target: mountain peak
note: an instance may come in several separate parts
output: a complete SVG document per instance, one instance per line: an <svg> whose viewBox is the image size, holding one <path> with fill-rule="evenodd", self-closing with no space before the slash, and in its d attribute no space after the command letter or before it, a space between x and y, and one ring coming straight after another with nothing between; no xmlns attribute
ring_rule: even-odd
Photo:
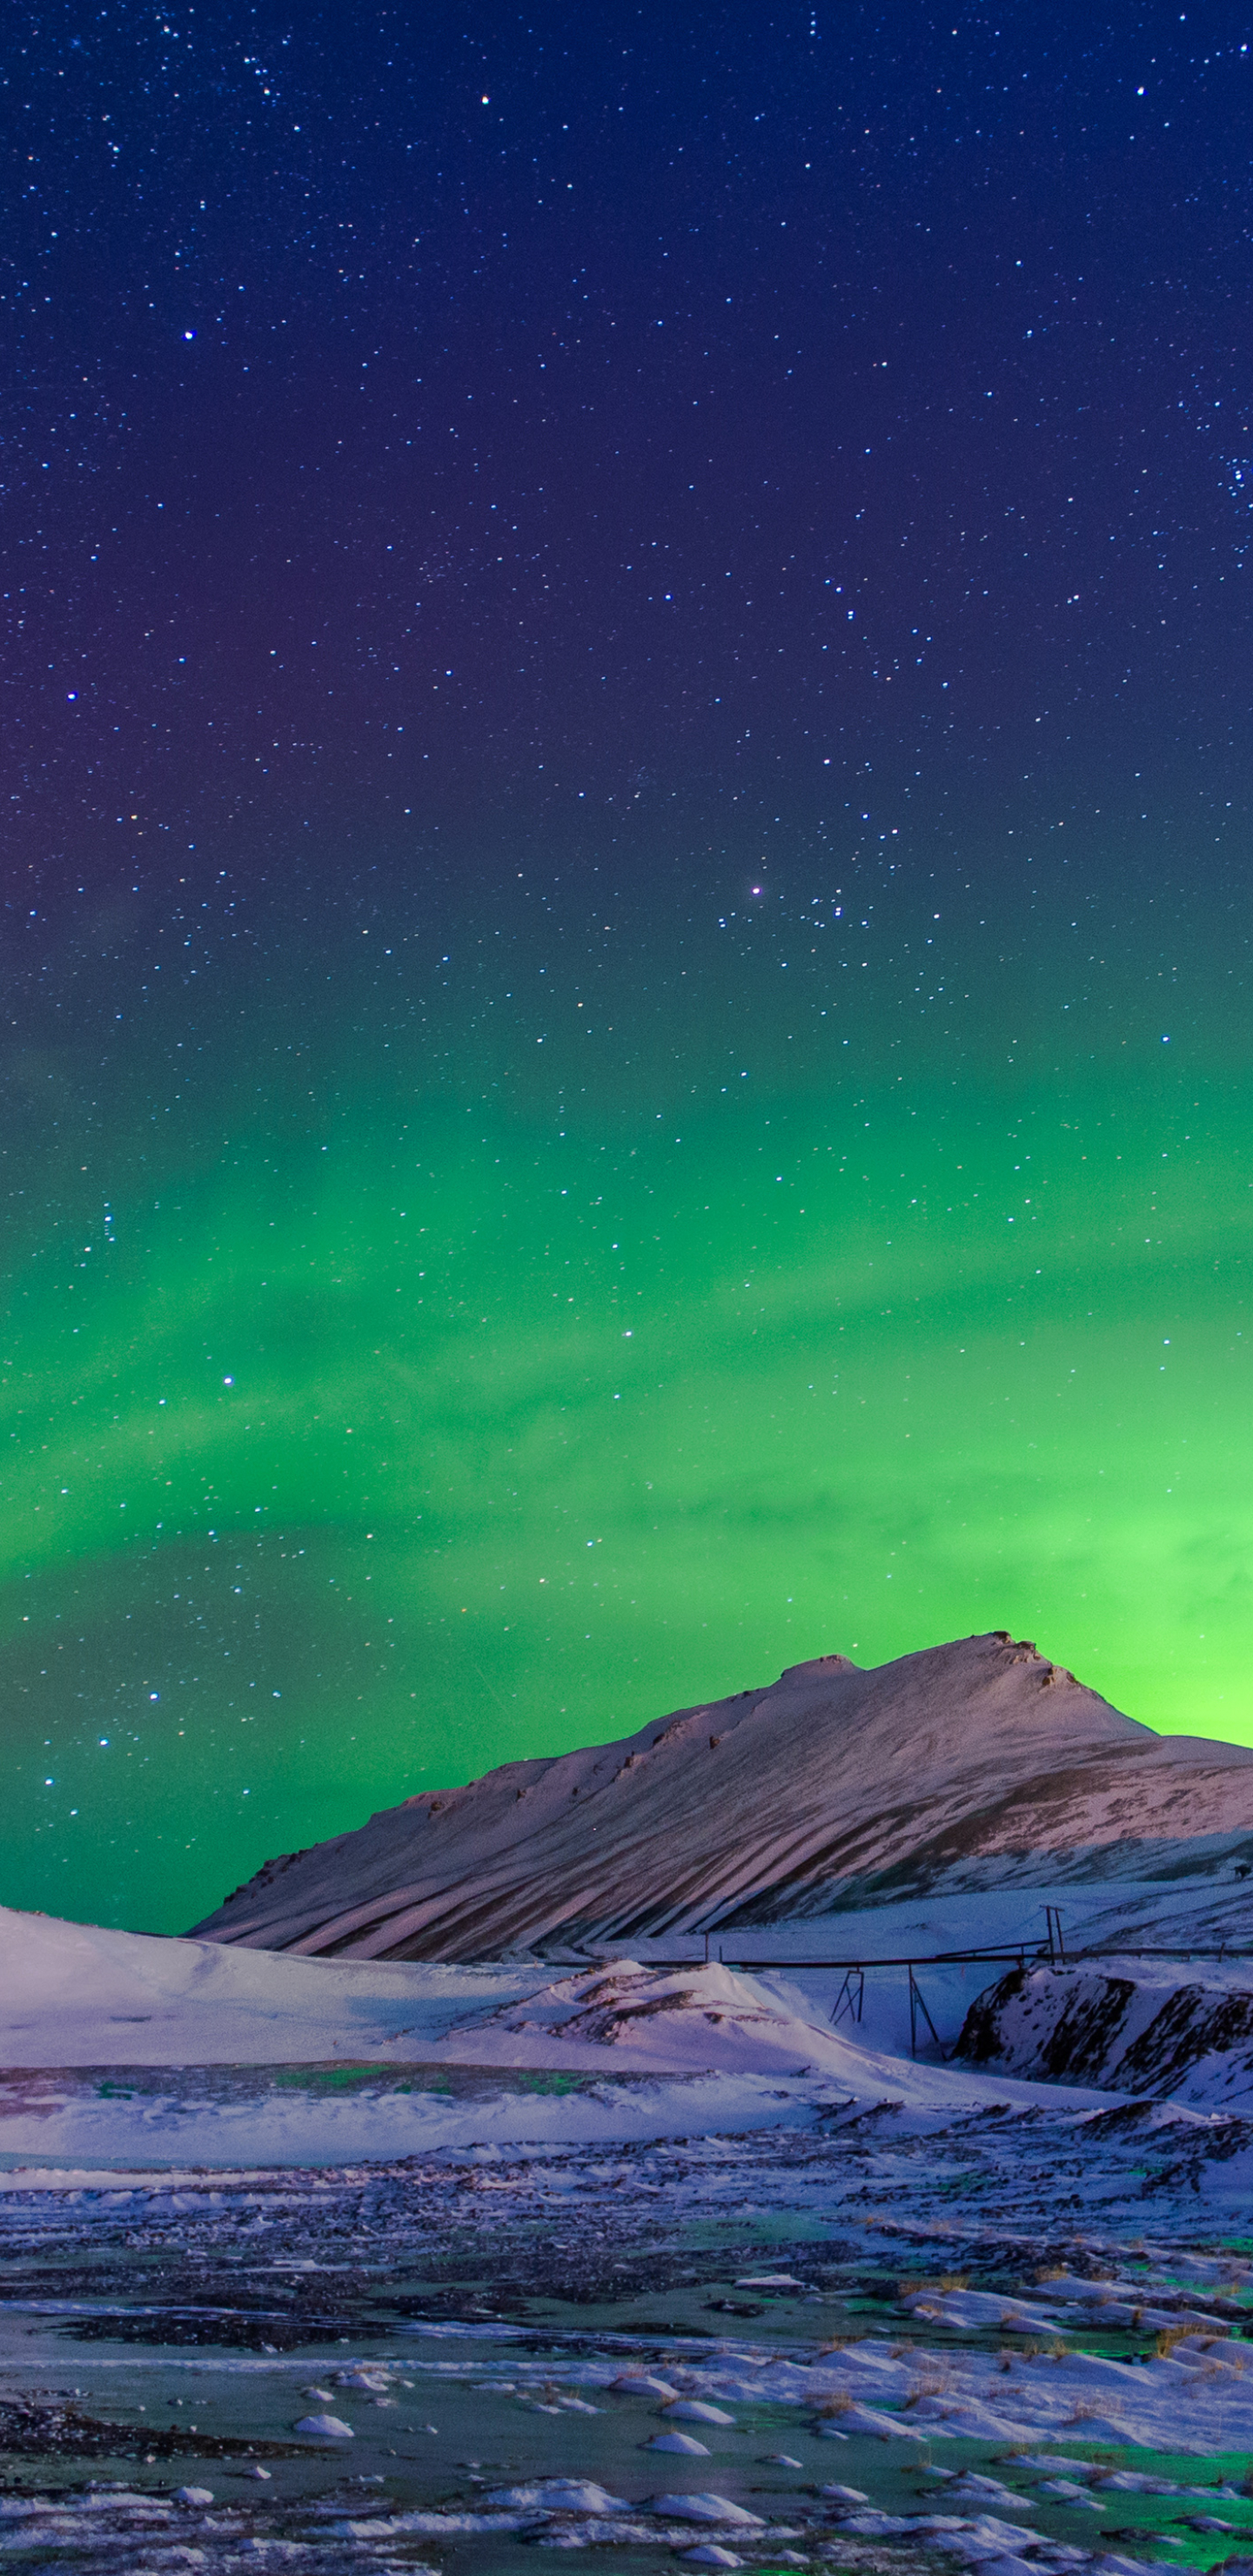
<svg viewBox="0 0 1253 2576"><path fill-rule="evenodd" d="M467 1784L422 1792L332 1841L271 1861L195 1930L199 1938L310 1954L400 1958L488 1956L519 1945L622 1940L807 1917L946 1880L1030 1869L1118 1872L1151 1851L1163 1867L1198 1835L1242 1838L1253 1823L1253 1753L1231 1746L1172 1745L1120 1712L1029 1643L996 1631L920 1650L873 1669L832 1654L787 1668L774 1684L674 1712L613 1743L509 1763Z"/></svg>

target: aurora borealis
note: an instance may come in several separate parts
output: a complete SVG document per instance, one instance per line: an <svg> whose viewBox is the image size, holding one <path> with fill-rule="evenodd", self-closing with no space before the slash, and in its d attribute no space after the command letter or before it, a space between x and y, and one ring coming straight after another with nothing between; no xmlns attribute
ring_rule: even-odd
<svg viewBox="0 0 1253 2576"><path fill-rule="evenodd" d="M29 160L12 164L8 541L3 1587L8 1901L147 1929L181 1929L262 1861L497 1760L586 1742L836 1648L869 1663L976 1628L1011 1627L1152 1726L1251 1740L1249 805L1247 55L1197 13L919 18L905 9L589 25L562 10L416 29L406 12L77 11L31 9L19 91Z"/></svg>

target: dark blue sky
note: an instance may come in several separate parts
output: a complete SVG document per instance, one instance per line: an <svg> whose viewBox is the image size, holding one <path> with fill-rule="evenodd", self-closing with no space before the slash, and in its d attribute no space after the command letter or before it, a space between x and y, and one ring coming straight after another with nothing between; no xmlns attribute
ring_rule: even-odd
<svg viewBox="0 0 1253 2576"><path fill-rule="evenodd" d="M845 819L872 759L875 793L1054 799L1103 763L1107 798L1207 786L1219 816L1245 758L1253 454L1248 387L1250 53L1230 12L856 9L482 12L138 6L19 9L7 69L5 588L12 881L60 904L75 871L166 886L238 814L281 838L348 818L406 847L416 823L541 816L567 834L659 788L733 829L733 803Z"/></svg>

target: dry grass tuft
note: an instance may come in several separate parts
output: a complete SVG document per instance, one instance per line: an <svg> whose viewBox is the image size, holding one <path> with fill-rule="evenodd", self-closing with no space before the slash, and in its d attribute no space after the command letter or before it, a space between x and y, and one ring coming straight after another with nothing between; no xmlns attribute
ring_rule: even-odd
<svg viewBox="0 0 1253 2576"><path fill-rule="evenodd" d="M1153 2348L1156 2358L1167 2358L1176 2347L1186 2343L1199 2341L1197 2330L1192 2324L1161 2328L1155 2335ZM1207 2346L1215 2339L1208 2336L1205 2340Z"/></svg>
<svg viewBox="0 0 1253 2576"><path fill-rule="evenodd" d="M923 2363L920 2367L918 2376L903 2402L906 2408L914 2406L922 2399L938 2396L947 2392L951 2386L951 2372L941 2361Z"/></svg>

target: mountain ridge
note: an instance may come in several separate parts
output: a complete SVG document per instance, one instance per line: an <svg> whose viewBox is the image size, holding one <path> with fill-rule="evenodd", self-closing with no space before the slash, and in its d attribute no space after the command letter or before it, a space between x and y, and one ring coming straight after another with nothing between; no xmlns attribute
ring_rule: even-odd
<svg viewBox="0 0 1253 2576"><path fill-rule="evenodd" d="M609 1744L506 1764L458 1788L422 1792L349 1833L267 1864L192 1931L200 1939L321 1956L463 1959L569 1942L619 1942L671 1933L795 1919L997 1863L1021 1868L1035 1852L1097 1873L1128 1868L1128 1854L1156 1847L1155 1874L1188 1867L1188 1852L1205 1843L1207 1869L1253 1832L1253 1749L1160 1736L1124 1715L1031 1645L998 1631L932 1648L865 1670L838 1654L787 1668L776 1683L677 1711Z"/></svg>

